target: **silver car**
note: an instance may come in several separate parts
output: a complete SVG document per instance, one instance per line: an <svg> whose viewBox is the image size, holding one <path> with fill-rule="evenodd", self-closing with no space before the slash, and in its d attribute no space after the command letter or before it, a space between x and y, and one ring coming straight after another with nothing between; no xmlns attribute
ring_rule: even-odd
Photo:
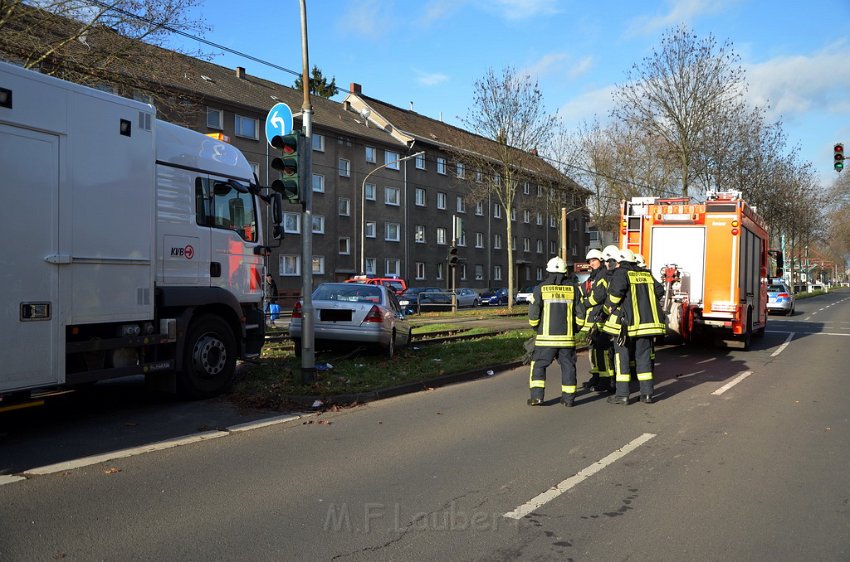
<svg viewBox="0 0 850 562"><path fill-rule="evenodd" d="M476 307L480 305L480 299L479 294L470 288L460 288L456 290L456 299L458 307Z"/></svg>
<svg viewBox="0 0 850 562"><path fill-rule="evenodd" d="M396 296L383 285L370 285L358 283L322 283L314 290L312 297L314 312L314 336L317 346L328 342L347 343L362 343L377 347L390 357L394 355L397 347L409 345L411 327L405 318ZM294 307L289 329L290 338L294 341L297 356L301 351L302 323L302 304L299 300Z"/></svg>

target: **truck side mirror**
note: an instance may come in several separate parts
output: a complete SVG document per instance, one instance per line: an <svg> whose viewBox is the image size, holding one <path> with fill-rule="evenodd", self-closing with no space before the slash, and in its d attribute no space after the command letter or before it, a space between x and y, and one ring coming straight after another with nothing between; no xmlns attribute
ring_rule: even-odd
<svg viewBox="0 0 850 562"><path fill-rule="evenodd" d="M282 211L282 199L280 193L273 193L272 196L272 209L273 223L278 226L282 223L283 218Z"/></svg>

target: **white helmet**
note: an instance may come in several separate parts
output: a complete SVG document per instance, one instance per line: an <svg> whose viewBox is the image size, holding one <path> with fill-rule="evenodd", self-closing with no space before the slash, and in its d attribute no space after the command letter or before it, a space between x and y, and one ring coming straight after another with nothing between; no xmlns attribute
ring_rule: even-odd
<svg viewBox="0 0 850 562"><path fill-rule="evenodd" d="M587 253L586 258L586 260L597 259L601 261L603 260L603 256L601 251L597 249L592 249Z"/></svg>
<svg viewBox="0 0 850 562"><path fill-rule="evenodd" d="M636 261L636 263L639 267L644 268L646 267L646 262L644 256L641 254L637 254L635 255Z"/></svg>
<svg viewBox="0 0 850 562"><path fill-rule="evenodd" d="M620 249L617 245L608 245L603 249L602 254L604 260L617 259L618 254L619 256Z"/></svg>
<svg viewBox="0 0 850 562"><path fill-rule="evenodd" d="M557 256L548 261L546 268L547 272L556 273L566 273L567 269L567 266L564 260L561 257Z"/></svg>
<svg viewBox="0 0 850 562"><path fill-rule="evenodd" d="M622 262L635 263L636 257L633 251L627 248L620 250L619 254L615 258L618 262Z"/></svg>

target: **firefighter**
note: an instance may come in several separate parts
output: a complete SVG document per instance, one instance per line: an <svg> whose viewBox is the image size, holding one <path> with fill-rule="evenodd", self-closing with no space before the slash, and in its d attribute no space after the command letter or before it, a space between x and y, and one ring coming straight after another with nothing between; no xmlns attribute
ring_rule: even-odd
<svg viewBox="0 0 850 562"><path fill-rule="evenodd" d="M597 249L592 249L587 253L586 258L592 270L590 275L582 286L582 296L586 311L585 323L582 332L588 332L589 347L590 371L591 378L583 384L585 388L599 392L613 391L613 350L610 337L600 331L594 320L601 308L607 294L609 271L603 264L603 253Z"/></svg>
<svg viewBox="0 0 850 562"><path fill-rule="evenodd" d="M609 397L608 403L625 405L629 403L630 362L633 348L637 377L640 387L641 401L648 404L653 402L653 376L651 360L652 340L658 335L662 335L666 329L661 317L658 300L663 294L663 288L649 272L638 269L635 264L636 257L630 249L622 249L616 257L618 263L609 285L608 296L603 307L603 314L608 316L602 329L613 337L615 361L616 395Z"/></svg>
<svg viewBox="0 0 850 562"><path fill-rule="evenodd" d="M531 407L543 404L547 368L556 357L561 367L561 402L568 407L573 407L576 390L576 368L575 335L578 327L584 325L584 309L575 277L567 275L567 265L561 257L553 257L547 264L546 270L550 274L534 289L533 299L529 306L529 324L536 330L535 345L532 356L530 376L530 397L527 402Z"/></svg>

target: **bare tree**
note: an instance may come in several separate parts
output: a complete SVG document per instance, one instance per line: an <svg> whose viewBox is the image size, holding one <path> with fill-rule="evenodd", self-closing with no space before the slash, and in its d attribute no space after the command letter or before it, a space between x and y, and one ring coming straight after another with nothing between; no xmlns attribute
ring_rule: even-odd
<svg viewBox="0 0 850 562"><path fill-rule="evenodd" d="M677 162L682 194L687 197L692 175L702 170L696 168L700 161L696 156L705 142L705 133L713 121L738 107L743 93L743 71L738 64L739 58L728 42L718 47L712 35L701 40L685 26L680 26L662 36L661 47L629 71L627 83L618 87L613 94L615 105L612 115L631 126L635 126L665 143L667 154Z"/></svg>
<svg viewBox="0 0 850 562"><path fill-rule="evenodd" d="M494 142L484 142L476 138L459 139L452 151L456 160L481 180L468 183L469 189L467 199L471 201L493 200L504 212L508 270L508 288L511 295L515 286L511 212L515 210L515 200L520 182L529 181L548 183L550 189L562 187L568 180L538 156L538 150L550 145L557 119L546 111L538 83L529 76L517 73L513 68L508 67L497 73L490 68L474 85L473 102L467 116L461 119L468 129ZM514 304L509 298L509 308Z"/></svg>
<svg viewBox="0 0 850 562"><path fill-rule="evenodd" d="M166 105L179 110L191 96L174 88L174 84L163 84L167 77L175 74L174 67L186 66L180 56L187 53L161 47L173 32L202 34L208 30L202 19L193 17L192 9L201 4L201 0L111 0L107 2L92 0L43 0L35 3L22 0L0 0L0 56L23 66L76 82L93 86L108 84L126 96L139 91L156 98L158 106Z"/></svg>

